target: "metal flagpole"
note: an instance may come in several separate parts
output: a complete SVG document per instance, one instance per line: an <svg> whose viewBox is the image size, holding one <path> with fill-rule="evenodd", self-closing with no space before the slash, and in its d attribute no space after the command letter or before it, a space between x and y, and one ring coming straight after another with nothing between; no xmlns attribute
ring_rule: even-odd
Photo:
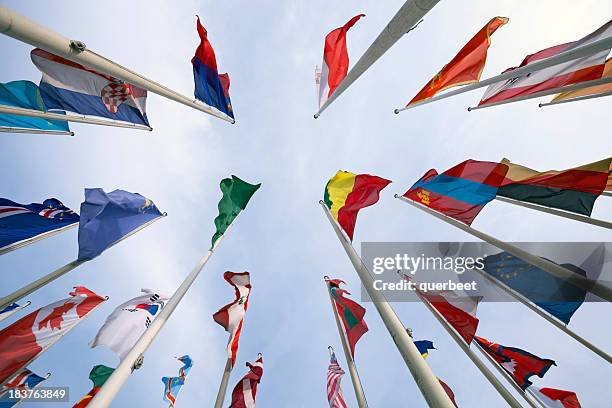
<svg viewBox="0 0 612 408"><path fill-rule="evenodd" d="M592 218L588 216L567 211L556 209L545 206L512 199L500 196L496 196L496 200L515 205L543 212L574 220L598 226L605 228L612 229L612 222Z"/></svg>
<svg viewBox="0 0 612 408"><path fill-rule="evenodd" d="M70 131L47 130L41 129L18 128L14 127L6 127L2 126L4 127L0 127L0 133L9 133L32 134L40 134L61 135L74 136L74 132Z"/></svg>
<svg viewBox="0 0 612 408"><path fill-rule="evenodd" d="M352 355L343 329L341 323L336 306L331 295L329 283L329 279L326 275L324 279L337 326L349 372L350 374L359 408L367 408L368 406L358 372L355 363L353 355Z"/></svg>
<svg viewBox="0 0 612 408"><path fill-rule="evenodd" d="M69 272L87 261L88 260L79 260L77 259L38 279L10 294L0 299L0 310L28 295ZM161 216L153 219L142 225L124 236L106 248L108 249L138 232L160 219L168 215L164 212Z"/></svg>
<svg viewBox="0 0 612 408"><path fill-rule="evenodd" d="M527 298L499 280L485 272L475 267L473 270L513 297L553 325L604 359L609 363L612 363L612 357L610 355L576 333L568 328L562 321L547 313Z"/></svg>
<svg viewBox="0 0 612 408"><path fill-rule="evenodd" d="M0 255L3 255L7 253L34 243L46 238L53 236L67 230L75 227L79 225L78 221L75 223L40 234L34 237L19 241L1 248L0 249Z"/></svg>
<svg viewBox="0 0 612 408"><path fill-rule="evenodd" d="M612 191L605 191L600 194L600 195L605 196L612 197Z"/></svg>
<svg viewBox="0 0 612 408"><path fill-rule="evenodd" d="M497 102L489 103L480 106L468 107L468 112L472 111L516 102L532 99L558 93L567 92L589 87L612 83L612 77L608 77L606 78L602 78L595 80L578 83L546 90L527 95L520 96L513 98Z"/></svg>
<svg viewBox="0 0 612 408"><path fill-rule="evenodd" d="M47 373L44 378L43 381L40 382L30 389L33 389L31 390L38 388L42 382L48 379L51 375L51 373ZM18 400L15 404L10 407L13 408L20 406L23 401L23 399Z"/></svg>
<svg viewBox="0 0 612 408"><path fill-rule="evenodd" d="M567 103L580 101L604 97L612 95L612 91L608 91L610 92L606 92L588 95L577 97L571 99L567 99L558 101L554 101L546 103L541 103L540 102L539 107L543 107L557 105Z"/></svg>
<svg viewBox="0 0 612 408"><path fill-rule="evenodd" d="M224 369L221 381L215 403L214 408L222 408L226 393L230 377L231 372L233 368L232 366L231 359L228 358Z"/></svg>
<svg viewBox="0 0 612 408"><path fill-rule="evenodd" d="M25 304L21 305L14 309L9 311L2 314L0 314L0 322L10 317L14 314L23 309L31 305L31 301L27 301Z"/></svg>
<svg viewBox="0 0 612 408"><path fill-rule="evenodd" d="M396 114L406 110L460 94L484 87L489 85L525 75L542 69L576 59L594 54L600 51L612 48L612 36L594 42L587 45L560 53L552 57L536 61L523 67L517 68L501 74L460 88L399 109L394 109Z"/></svg>
<svg viewBox="0 0 612 408"><path fill-rule="evenodd" d="M71 40L3 6L0 6L0 32L21 41L72 61L102 72L154 93L211 115L231 123L235 123L235 120L205 104L183 95L167 87L155 82L92 51L87 49L83 42Z"/></svg>
<svg viewBox="0 0 612 408"><path fill-rule="evenodd" d="M140 368L144 360L144 354L166 323L214 252L233 225L238 217L236 216L223 235L216 240L213 246L199 261L178 288L146 330L110 376L100 390L89 403L88 408L104 408L109 406L115 398L131 374L134 370Z"/></svg>
<svg viewBox="0 0 612 408"><path fill-rule="evenodd" d="M607 301L612 301L612 288L582 276L552 262L532 254L522 249L493 237L456 220L446 216L421 204L405 198L396 194L395 197L468 233L501 249L541 269L582 289L592 293Z"/></svg>
<svg viewBox="0 0 612 408"><path fill-rule="evenodd" d="M323 201L319 201L329 221L360 279L362 284L373 302L385 326L390 334L428 405L433 408L454 408L454 404L446 393L433 372L423 358L400 320L382 293L374 289L372 277L348 239L343 233L340 227Z"/></svg>
<svg viewBox="0 0 612 408"><path fill-rule="evenodd" d="M67 115L49 112L42 112L37 110L8 106L0 105L0 113L5 114L11 114L15 115L40 118L52 120L57 120L80 123L91 124L115 127L128 128L142 130L152 131L152 128L148 126L126 122L109 119L104 119L83 115ZM0 14L2 10L0 5ZM71 135L75 134L70 131ZM45 133L51 132L50 130Z"/></svg>
<svg viewBox="0 0 612 408"><path fill-rule="evenodd" d="M322 112L386 52L405 34L413 27L440 1L438 0L408 0L402 6L395 15L353 67L329 98L314 116L315 119L319 117Z"/></svg>

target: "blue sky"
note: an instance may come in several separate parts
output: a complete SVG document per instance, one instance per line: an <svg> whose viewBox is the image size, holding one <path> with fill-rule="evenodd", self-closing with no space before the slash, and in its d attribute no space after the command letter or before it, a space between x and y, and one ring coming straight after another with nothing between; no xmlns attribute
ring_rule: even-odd
<svg viewBox="0 0 612 408"><path fill-rule="evenodd" d="M395 116L392 109L402 106L494 15L510 17L510 23L495 32L484 78L518 64L525 55L558 43L576 40L604 24L612 13L610 1L508 1L440 2L418 28L401 40L316 121L311 118L316 109L314 67L321 64L324 34L361 12L367 14L349 33L349 52L353 64L401 5L402 0L335 2L313 0L276 2L149 1L65 2L2 1L6 5L70 38L81 40L91 49L189 96L194 91L190 60L198 43L194 15L199 13L215 49L220 70L229 72L233 83L230 91L238 123L231 125L150 93L147 114L155 131L147 132L74 124L75 137L1 134L0 157L6 176L0 179L1 196L25 203L56 197L78 211L85 187L120 188L148 196L169 216L29 297L36 308L62 298L77 283L112 298L30 367L40 373L53 372L48 385L70 387L72 404L92 387L87 375L94 364L117 365L117 357L108 350L87 345L115 306L139 294L141 287L172 292L210 245L221 179L233 173L248 181L264 183L145 357L144 367L133 374L112 406L163 406L161 376L175 375L178 365L172 356L190 354L195 362L177 406L212 406L226 358L227 333L211 319L213 313L233 298L233 291L222 278L223 271L251 271L253 289L230 389L245 372L243 363L264 354L264 376L257 396L258 406L308 408L326 405L325 384L329 344L341 349L322 278L323 274L343 278L356 296L360 284L318 204L326 181L339 169L376 174L394 181L384 192L379 204L360 213L354 244L364 241L470 241L470 236L394 199L432 166L441 171L468 158L497 161L503 157L540 170L568 168L610 156L609 100L595 100L538 110L537 100L468 113L465 109L479 101L479 90ZM612 398L609 365L520 305L492 303L480 307L480 335L558 361L538 385L577 391L584 407L605 407ZM369 331L358 344L356 360L370 407L425 406L425 402L371 304L366 304ZM436 374L451 386L461 407L502 407L504 402L421 304L395 304L398 315L419 339L431 339L437 346L427 360ZM473 226L508 241L611 241L610 231L492 201ZM77 236L74 230L0 257L4 294L76 258ZM612 350L609 304L584 304L569 325L605 350ZM1 35L0 82L22 79L38 82L40 74L29 60L30 46ZM600 198L592 216L609 219L612 199ZM357 406L347 376L343 384L349 406Z"/></svg>

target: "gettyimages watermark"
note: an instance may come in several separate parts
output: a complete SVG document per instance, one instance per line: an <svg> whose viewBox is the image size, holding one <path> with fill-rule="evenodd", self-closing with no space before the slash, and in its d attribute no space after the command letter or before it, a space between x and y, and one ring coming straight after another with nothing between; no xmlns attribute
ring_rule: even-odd
<svg viewBox="0 0 612 408"><path fill-rule="evenodd" d="M363 242L361 246L361 257L373 280L373 289L383 293L388 300L394 302L420 302L417 292L424 294L434 294L451 291L461 297L478 297L481 301L500 302L518 301L511 293L518 293L534 303L572 302L578 305L586 301L602 301L598 297L556 276L550 272L489 244L477 242L433 242L419 243L395 242L391 243L375 242ZM591 280L612 287L612 243L603 242L541 243L517 242L512 245L566 269L572 274L578 274ZM363 286L361 293L361 301L372 301Z"/></svg>

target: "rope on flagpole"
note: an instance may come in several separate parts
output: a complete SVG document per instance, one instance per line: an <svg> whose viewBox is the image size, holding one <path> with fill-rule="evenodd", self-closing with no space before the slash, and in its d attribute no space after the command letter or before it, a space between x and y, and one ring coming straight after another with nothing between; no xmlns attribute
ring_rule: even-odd
<svg viewBox="0 0 612 408"><path fill-rule="evenodd" d="M566 99L558 101L553 101L546 103L541 103L540 102L539 107L544 107L556 105L567 103L576 102L586 100L599 98L608 96L612 95L612 91L608 91L610 92L606 92L588 95L577 97L570 99Z"/></svg>

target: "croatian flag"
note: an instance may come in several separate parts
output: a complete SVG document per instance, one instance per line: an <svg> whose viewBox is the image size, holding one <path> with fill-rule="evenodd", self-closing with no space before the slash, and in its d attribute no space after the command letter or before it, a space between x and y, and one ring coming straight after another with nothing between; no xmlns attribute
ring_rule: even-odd
<svg viewBox="0 0 612 408"><path fill-rule="evenodd" d="M35 389L41 382L46 380L48 378L39 376L28 369L24 369L12 378L4 385L0 391L0 407L5 408L13 407L18 405L20 401L16 399L5 399L10 397L7 394L10 389L27 390Z"/></svg>
<svg viewBox="0 0 612 408"><path fill-rule="evenodd" d="M31 51L31 58L34 64L42 73L42 78L40 84L40 93L46 107L51 110L55 109L127 122L149 126L149 122L146 113L146 105L147 91L113 77L84 66L37 48Z"/></svg>
<svg viewBox="0 0 612 408"><path fill-rule="evenodd" d="M73 328L96 307L107 299L96 294L85 287L80 286L70 293L70 297L48 305L33 312L0 331L0 383L4 382L20 371L58 341Z"/></svg>
<svg viewBox="0 0 612 408"><path fill-rule="evenodd" d="M43 203L20 204L4 198L0 198L0 253L17 243L60 228L79 222L79 215L74 212L62 204L59 200L52 198L44 200Z"/></svg>

